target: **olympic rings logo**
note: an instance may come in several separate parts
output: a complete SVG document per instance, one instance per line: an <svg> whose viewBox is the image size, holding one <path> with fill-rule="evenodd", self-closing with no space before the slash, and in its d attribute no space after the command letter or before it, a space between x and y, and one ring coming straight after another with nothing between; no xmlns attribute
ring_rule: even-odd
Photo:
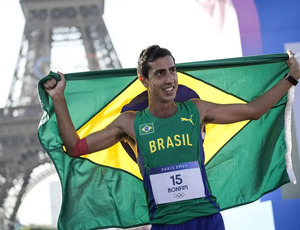
<svg viewBox="0 0 300 230"><path fill-rule="evenodd" d="M174 198L179 199L183 198L185 195L185 193L183 192L181 193L175 193L173 196Z"/></svg>

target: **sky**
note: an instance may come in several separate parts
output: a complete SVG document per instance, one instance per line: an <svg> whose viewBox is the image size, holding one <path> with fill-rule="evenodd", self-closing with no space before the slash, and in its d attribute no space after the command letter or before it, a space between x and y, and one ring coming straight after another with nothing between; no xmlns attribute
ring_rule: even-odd
<svg viewBox="0 0 300 230"><path fill-rule="evenodd" d="M209 5L210 1L198 0L125 0L110 0L105 2L104 19L110 36L123 68L136 67L137 58L141 50L152 44L158 44L171 50L177 63L190 62L242 56L237 20L234 9L229 5L224 8L220 5L214 8ZM0 26L1 30L0 43L1 82L0 87L0 108L5 106L18 57L25 21L18 0L0 0ZM24 199L17 216L23 224L51 224L50 210L51 206L49 187L50 182L58 181L57 175L53 175L33 188ZM81 71L84 56L81 48L76 47L76 55L72 55L68 45L57 47L52 51L51 70L55 71L59 70L65 73L77 71ZM253 216L249 214L251 210L255 210L257 223L263 226L269 221L272 226L272 216L261 218L261 213L254 208L257 203L242 208L239 218L254 229L260 229L251 225ZM223 214L226 219L238 215L231 210ZM260 211L266 213L272 206L266 202ZM239 229L237 222L233 223L228 220L227 224L233 229Z"/></svg>
<svg viewBox="0 0 300 230"><path fill-rule="evenodd" d="M125 1L119 0L110 0L105 2L104 19L115 49L119 57L122 67L127 68L136 67L137 58L141 50L150 45L154 44L158 44L171 50L176 59L177 63L206 60L236 56L241 56L241 47L238 32L238 28L233 7L227 7L226 14L226 20L231 23L225 23L221 29L218 23L218 18L214 18L204 10L203 6L194 0L129 0ZM20 5L18 0L0 0L0 27L4 36L0 36L0 60L2 71L0 90L0 108L4 107L7 99L16 65L21 43L25 21ZM70 59L70 49L66 46L58 48L58 52L52 51L52 70L56 71L59 70L65 73L79 70L77 67L81 65L80 55L71 56L80 60L65 61ZM79 54L80 50L76 53Z"/></svg>
<svg viewBox="0 0 300 230"><path fill-rule="evenodd" d="M0 89L0 108L4 107L8 96L12 80L12 78L15 68L22 38L23 31L24 25L24 17L20 7L18 0L0 0L0 26L1 30L0 43L0 64L2 69Z"/></svg>

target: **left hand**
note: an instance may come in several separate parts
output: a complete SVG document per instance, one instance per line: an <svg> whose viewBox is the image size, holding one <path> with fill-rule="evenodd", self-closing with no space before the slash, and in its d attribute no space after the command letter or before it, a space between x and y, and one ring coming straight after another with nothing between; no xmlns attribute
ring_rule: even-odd
<svg viewBox="0 0 300 230"><path fill-rule="evenodd" d="M300 77L300 68L299 64L296 59L293 55L293 52L292 51L288 49L287 52L289 56L289 60L288 58L287 63L290 69L290 73L297 81Z"/></svg>

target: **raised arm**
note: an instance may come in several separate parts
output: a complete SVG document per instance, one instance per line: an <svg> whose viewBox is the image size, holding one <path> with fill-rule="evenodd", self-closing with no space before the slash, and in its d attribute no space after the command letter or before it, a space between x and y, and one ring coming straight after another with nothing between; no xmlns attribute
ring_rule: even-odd
<svg viewBox="0 0 300 230"><path fill-rule="evenodd" d="M291 82L284 78L283 78L274 86L268 91L259 97L247 104L224 104L226 105L216 104L200 100L196 100L195 103L200 113L200 116L203 124L210 123L216 123L223 124L232 123L244 120L255 120L260 118L264 114L275 104L279 101L279 100L293 85ZM288 50L289 59L287 63L290 69L290 75L297 81L300 77L300 70L299 65L290 50Z"/></svg>
<svg viewBox="0 0 300 230"><path fill-rule="evenodd" d="M73 156L75 146L79 143L80 139L75 129L70 116L67 106L64 94L66 83L64 75L65 74L59 73L62 79L58 82L53 78L44 83L44 87L46 91L52 99L54 105L55 113L57 120L60 135L66 148L68 156ZM108 126L104 130L91 134L84 139L85 143L88 149L88 153L90 153L104 149L109 147L113 145L122 140L127 140L130 144L134 143L134 137L133 124L134 114L130 113L125 113L120 116Z"/></svg>

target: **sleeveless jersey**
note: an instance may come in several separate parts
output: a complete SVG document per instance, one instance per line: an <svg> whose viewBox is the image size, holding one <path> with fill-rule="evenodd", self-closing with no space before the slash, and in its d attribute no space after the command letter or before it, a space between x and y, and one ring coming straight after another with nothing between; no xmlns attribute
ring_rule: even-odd
<svg viewBox="0 0 300 230"><path fill-rule="evenodd" d="M134 124L136 138L138 151L138 160L139 166L144 182L144 187L146 192L150 219L150 224L179 224L203 216L214 214L220 212L219 207L214 196L212 196L206 175L204 163L204 155L200 127L200 118L198 110L193 102L189 100L185 102L177 103L178 108L176 114L168 118L158 118L151 115L148 109L136 113ZM185 162L195 162L199 165L202 178L201 182L204 186L205 197L178 201L174 202L157 204L153 192L151 181L150 171L154 168L158 167L162 168L166 166L179 164ZM193 181L193 183L199 183L199 181Z"/></svg>

